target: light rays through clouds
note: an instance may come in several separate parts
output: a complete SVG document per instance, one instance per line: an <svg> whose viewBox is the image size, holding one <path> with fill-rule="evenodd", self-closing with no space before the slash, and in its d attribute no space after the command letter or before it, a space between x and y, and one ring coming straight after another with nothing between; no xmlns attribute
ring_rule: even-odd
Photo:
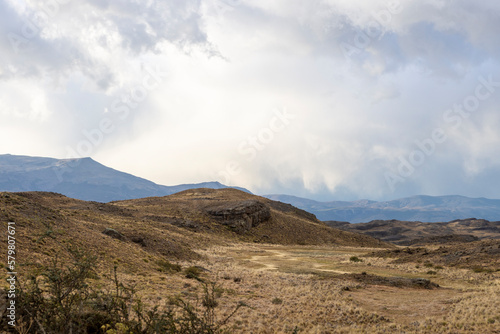
<svg viewBox="0 0 500 334"><path fill-rule="evenodd" d="M167 185L215 180L248 188L257 194L284 193L323 200L344 199L388 199L419 194L437 195L454 194L500 198L500 110L500 38L500 4L496 1L454 1L438 0L380 1L224 0L100 1L52 0L42 1L0 0L0 153L59 157L90 156L104 164Z"/></svg>

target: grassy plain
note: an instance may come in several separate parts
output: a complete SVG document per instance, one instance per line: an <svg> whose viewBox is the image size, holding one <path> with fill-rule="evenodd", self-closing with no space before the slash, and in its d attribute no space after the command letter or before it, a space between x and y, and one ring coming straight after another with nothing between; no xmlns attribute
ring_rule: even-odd
<svg viewBox="0 0 500 334"><path fill-rule="evenodd" d="M240 244L213 247L197 251L205 256L203 260L180 263L184 266L196 265L207 269L203 276L220 283L225 292L221 301L220 318L229 313L232 307L241 301L252 307L243 309L234 317L230 327L231 333L497 333L500 326L500 272L475 272L471 269L448 267L432 268L421 263L393 263L393 258L363 257L374 249L349 247L291 246ZM161 277L143 277L142 282L157 282L154 288L143 291L153 302L159 288L169 285L170 289L162 290L166 293L180 292L187 286L195 293L197 288L181 275L173 275L163 282ZM411 279L424 278L438 284L438 288L426 288L411 285ZM398 283L401 278L406 279L409 285L401 287ZM354 255L362 260L356 263L350 260ZM174 285L166 284L172 280L178 283Z"/></svg>

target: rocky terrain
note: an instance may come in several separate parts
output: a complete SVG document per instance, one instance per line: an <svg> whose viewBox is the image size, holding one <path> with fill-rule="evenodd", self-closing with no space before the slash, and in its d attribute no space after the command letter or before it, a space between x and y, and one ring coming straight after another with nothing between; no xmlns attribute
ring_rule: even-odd
<svg viewBox="0 0 500 334"><path fill-rule="evenodd" d="M254 242L261 242L283 244L331 244L376 247L385 247L389 245L374 238L357 233L343 231L338 229L331 230L326 224L316 219L314 215L289 205L278 203L268 199L250 194L234 189L192 189L161 198L148 198L108 203L112 207L137 211L134 216L142 220L151 220L166 223L189 230L204 231L212 235L223 235L229 238Z"/></svg>
<svg viewBox="0 0 500 334"><path fill-rule="evenodd" d="M381 251L372 253L367 256L394 258L396 263L420 262L432 269L435 265L443 266L453 266L461 268L471 268L478 272L482 272L495 271L500 269L500 239L495 240L485 240L466 243L462 243L440 246L420 247Z"/></svg>
<svg viewBox="0 0 500 334"><path fill-rule="evenodd" d="M356 232L375 237L385 241L401 245L439 244L476 241L482 239L500 239L500 221L496 221L492 222L487 220L471 218L470 219L454 220L449 222L427 223L416 221L382 220L377 220L366 223L351 224L347 222L327 221L326 224L332 227L348 231Z"/></svg>
<svg viewBox="0 0 500 334"><path fill-rule="evenodd" d="M0 193L0 218L1 222L14 221L18 227L20 240L26 245L23 250L27 257L44 256L37 251L43 245L43 254L58 253L65 242L84 245L88 249L99 249L109 257L113 258L122 256L133 265L143 252L181 259L199 258L194 248L205 245L224 244L231 242L247 242L289 244L312 244L345 245L375 247L386 247L390 245L374 238L356 233L343 231L331 228L311 215L299 209L274 203L273 201L234 189L223 189L217 190L205 188L185 191L165 197L157 197L107 203L90 202L69 198L59 194L42 192Z"/></svg>
<svg viewBox="0 0 500 334"><path fill-rule="evenodd" d="M67 333L68 322L88 333L163 333L153 326L165 326L167 320L175 326L198 326L195 333L214 333L217 327L233 333L494 333L498 323L500 258L498 240L487 240L489 223L480 221L456 222L449 226L476 228L476 237L455 236L453 242L483 239L465 243L433 244L422 247L399 247L371 236L330 227L310 213L284 203L274 201L234 189L202 189L186 190L172 195L103 203L77 200L56 193L38 192L0 193L0 220L7 231L7 222L15 222L17 280L28 293L17 311L25 317L19 320L19 328L32 328L25 333ZM7 254L7 243L0 243L0 252ZM0 324L0 331L7 328L4 315ZM6 311L6 304L0 304L0 314ZM127 310L137 312L131 317ZM31 311L22 312L28 305Z"/></svg>

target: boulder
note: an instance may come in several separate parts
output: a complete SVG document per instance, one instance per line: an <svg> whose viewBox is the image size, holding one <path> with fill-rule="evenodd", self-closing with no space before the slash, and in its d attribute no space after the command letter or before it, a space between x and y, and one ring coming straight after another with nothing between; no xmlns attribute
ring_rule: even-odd
<svg viewBox="0 0 500 334"><path fill-rule="evenodd" d="M222 224L228 226L237 233L245 233L253 227L255 227L264 222L268 221L271 217L271 212L269 207L260 201L254 200L245 200L247 201L227 202L214 206L210 206L206 208L206 212L217 220Z"/></svg>
<svg viewBox="0 0 500 334"><path fill-rule="evenodd" d="M114 229L110 228L106 228L102 233L113 238L120 240L124 240L125 238L121 233Z"/></svg>

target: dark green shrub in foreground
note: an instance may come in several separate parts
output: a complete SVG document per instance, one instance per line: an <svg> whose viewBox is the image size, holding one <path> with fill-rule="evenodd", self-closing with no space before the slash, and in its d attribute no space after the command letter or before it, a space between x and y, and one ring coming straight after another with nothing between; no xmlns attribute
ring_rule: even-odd
<svg viewBox="0 0 500 334"><path fill-rule="evenodd" d="M22 319L26 329L31 324L26 333L103 333L107 334L136 333L148 334L159 333L204 334L222 333L229 320L245 304L239 303L225 319L216 319L215 310L219 305L218 300L224 291L214 282L207 282L195 277L203 287L203 293L198 298L199 302L194 305L179 297L172 297L167 310L160 310L156 307L148 308L136 297L134 288L126 286L119 281L115 266L113 278L113 287L110 291L96 288L97 276L94 270L97 258L76 249L69 249L72 260L68 265L63 265L56 257L49 265L41 267L29 277L27 281L23 282L17 296L17 318Z"/></svg>

